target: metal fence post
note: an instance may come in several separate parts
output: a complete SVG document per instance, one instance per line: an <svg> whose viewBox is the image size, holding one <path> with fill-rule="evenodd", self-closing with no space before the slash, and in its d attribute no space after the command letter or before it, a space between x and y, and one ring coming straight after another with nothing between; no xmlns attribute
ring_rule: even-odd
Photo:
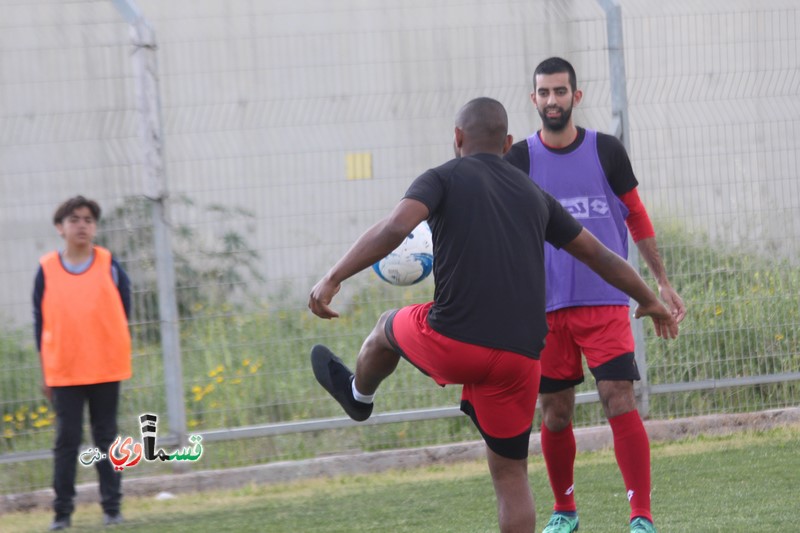
<svg viewBox="0 0 800 533"><path fill-rule="evenodd" d="M610 84L612 111L611 133L620 139L627 150L630 151L630 142L626 77L624 57L623 32L621 7L618 0L597 0L606 13ZM635 357L641 376L641 380L638 387L639 399L638 407L642 416L646 417L649 413L649 401L650 391L642 320L632 320L632 326L635 343ZM629 235L628 244L628 259L630 263L636 270L640 271L638 250Z"/></svg>
<svg viewBox="0 0 800 533"><path fill-rule="evenodd" d="M162 348L168 425L170 436L182 446L186 441L186 416L184 403L178 310L175 283L175 273L168 214L168 192L163 154L164 147L157 65L155 33L132 0L111 0L131 28L131 34L134 51L132 55L136 90L137 108L140 115L140 136L143 143L145 168L143 188L144 196L151 200L159 308L161 344Z"/></svg>

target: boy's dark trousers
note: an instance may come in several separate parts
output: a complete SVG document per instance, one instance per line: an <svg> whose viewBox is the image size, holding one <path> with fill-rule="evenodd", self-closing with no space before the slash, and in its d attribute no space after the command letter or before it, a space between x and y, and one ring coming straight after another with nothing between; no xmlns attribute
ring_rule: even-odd
<svg viewBox="0 0 800 533"><path fill-rule="evenodd" d="M98 474L101 503L104 513L114 515L120 513L121 493L121 474L115 471L112 463L108 458L109 448L117 436L117 412L120 382L111 382L98 384L58 387L52 387L52 399L56 413L56 439L54 451L54 471L53 486L56 496L52 505L57 518L71 515L74 509L76 471L82 434L84 402L88 403L92 436L95 445L106 458L94 462Z"/></svg>

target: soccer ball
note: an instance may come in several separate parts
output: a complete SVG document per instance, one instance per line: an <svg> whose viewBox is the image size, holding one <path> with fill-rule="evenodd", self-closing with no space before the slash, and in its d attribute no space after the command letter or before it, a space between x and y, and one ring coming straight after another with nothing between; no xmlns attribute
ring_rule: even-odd
<svg viewBox="0 0 800 533"><path fill-rule="evenodd" d="M420 282L431 273L433 266L433 255L432 234L427 222L423 221L412 231L396 249L384 258L373 265L373 269L381 279L393 285L406 286Z"/></svg>

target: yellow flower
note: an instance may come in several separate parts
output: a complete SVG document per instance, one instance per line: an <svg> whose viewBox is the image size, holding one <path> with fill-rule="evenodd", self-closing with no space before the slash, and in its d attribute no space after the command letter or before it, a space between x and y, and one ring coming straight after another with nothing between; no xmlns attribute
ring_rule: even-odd
<svg viewBox="0 0 800 533"><path fill-rule="evenodd" d="M199 424L199 423L196 419L192 419L188 421L187 425L191 428L197 427Z"/></svg>
<svg viewBox="0 0 800 533"><path fill-rule="evenodd" d="M721 306L716 306L715 311L715 316L720 316L723 312L723 310Z"/></svg>
<svg viewBox="0 0 800 533"><path fill-rule="evenodd" d="M51 425L51 424L50 420L46 419L39 419L34 422L33 425L36 428L40 428L45 427Z"/></svg>
<svg viewBox="0 0 800 533"><path fill-rule="evenodd" d="M776 334L774 338L775 338L776 341L780 341L784 339L784 335L782 334Z"/></svg>
<svg viewBox="0 0 800 533"><path fill-rule="evenodd" d="M191 388L191 392L196 395L201 393L202 392L202 388L198 385L196 385Z"/></svg>
<svg viewBox="0 0 800 533"><path fill-rule="evenodd" d="M257 366L259 365L254 365L250 367L250 373L253 374L257 372L259 367Z"/></svg>
<svg viewBox="0 0 800 533"><path fill-rule="evenodd" d="M209 383L204 387L203 392L205 394L207 394L213 391L214 389L215 388L213 383Z"/></svg>
<svg viewBox="0 0 800 533"><path fill-rule="evenodd" d="M242 366L249 366L251 362L252 361L248 358L245 358L242 362Z"/></svg>
<svg viewBox="0 0 800 533"><path fill-rule="evenodd" d="M30 415L30 419L33 420L35 420L39 418L39 415L37 413L33 412Z"/></svg>
<svg viewBox="0 0 800 533"><path fill-rule="evenodd" d="M13 415L9 414L7 414L3 416L3 421L6 422L12 422L14 418Z"/></svg>
<svg viewBox="0 0 800 533"><path fill-rule="evenodd" d="M24 411L20 411L16 413L15 417L18 422L21 422L25 420L25 416Z"/></svg>
<svg viewBox="0 0 800 533"><path fill-rule="evenodd" d="M220 376L216 377L216 382L218 383L222 383L224 381L224 377L223 376Z"/></svg>
<svg viewBox="0 0 800 533"><path fill-rule="evenodd" d="M37 408L37 411L42 414L47 412L48 411L48 407L46 405L42 405Z"/></svg>

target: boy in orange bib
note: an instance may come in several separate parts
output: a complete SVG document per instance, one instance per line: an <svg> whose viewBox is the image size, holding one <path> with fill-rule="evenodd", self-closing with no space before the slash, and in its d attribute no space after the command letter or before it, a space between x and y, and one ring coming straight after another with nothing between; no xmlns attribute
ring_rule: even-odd
<svg viewBox="0 0 800 533"><path fill-rule="evenodd" d="M54 521L49 529L60 530L69 527L74 505L76 469L82 430L84 404L88 402L93 443L105 457L117 434L117 408L121 381L131 377L131 339L128 327L130 304L130 283L126 274L107 249L93 245L101 210L95 201L77 195L60 205L54 214L53 223L65 242L64 249L43 255L35 280L33 296L35 336L43 370L43 391L54 407L56 414L56 438L54 448ZM120 524L121 478L110 461L96 461L105 525Z"/></svg>

